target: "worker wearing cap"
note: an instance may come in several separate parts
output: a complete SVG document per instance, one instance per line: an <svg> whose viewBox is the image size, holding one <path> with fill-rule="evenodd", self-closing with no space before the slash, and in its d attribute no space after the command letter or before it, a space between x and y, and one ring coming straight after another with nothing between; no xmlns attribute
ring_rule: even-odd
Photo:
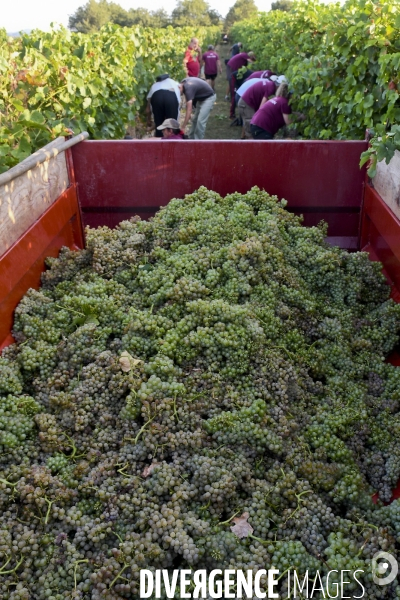
<svg viewBox="0 0 400 600"><path fill-rule="evenodd" d="M205 81L196 77L186 77L179 85L181 94L185 95L186 103L186 114L182 128L185 130L193 111L193 107L196 107L188 137L191 139L203 139L205 134L206 125L209 117L210 112L214 104L216 97L213 88Z"/></svg>
<svg viewBox="0 0 400 600"><path fill-rule="evenodd" d="M257 140L271 140L280 128L290 124L292 111L288 101L290 96L288 84L284 82L280 84L275 97L269 100L261 106L251 119L250 126L252 137Z"/></svg>
<svg viewBox="0 0 400 600"><path fill-rule="evenodd" d="M169 140L173 139L178 140L183 140L184 135L180 128L179 122L176 120L171 118L165 120L161 125L157 127L157 131L158 130L162 132L162 140Z"/></svg>
<svg viewBox="0 0 400 600"><path fill-rule="evenodd" d="M221 74L222 72L221 63L219 55L214 50L214 45L209 45L207 50L202 56L202 60L204 64L204 70L205 78L208 84L215 90L215 80L218 73Z"/></svg>
<svg viewBox="0 0 400 600"><path fill-rule="evenodd" d="M251 85L242 93L238 103L239 114L242 120L243 124L242 138L252 139L250 124L251 120L255 113L257 111L265 104L270 97L275 95L281 83L286 82L286 78L283 76L278 77L272 76L271 80L267 79L250 80L250 82L255 81L257 82Z"/></svg>
<svg viewBox="0 0 400 600"><path fill-rule="evenodd" d="M156 81L151 87L147 97L147 124L151 127L151 114L153 116L156 129L155 134L156 137L162 137L162 132L158 130L158 126L162 124L165 119L170 118L179 119L179 107L181 96L178 82L170 78L168 74L164 74L157 77Z"/></svg>

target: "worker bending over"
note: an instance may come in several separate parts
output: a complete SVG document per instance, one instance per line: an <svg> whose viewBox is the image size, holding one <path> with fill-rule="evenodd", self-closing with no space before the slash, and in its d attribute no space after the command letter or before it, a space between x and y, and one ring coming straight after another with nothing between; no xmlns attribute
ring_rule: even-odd
<svg viewBox="0 0 400 600"><path fill-rule="evenodd" d="M275 95L280 84L287 81L284 76L276 77L275 75L274 80L264 79L254 79L250 80L250 84L241 95L238 102L239 116L241 117L243 124L242 139L252 139L250 124L251 120L254 115L267 101L270 97ZM242 87L246 85L245 81ZM256 83L252 84L253 80Z"/></svg>
<svg viewBox="0 0 400 600"><path fill-rule="evenodd" d="M205 134L206 125L209 117L210 112L214 104L216 97L213 88L205 81L196 77L187 77L179 83L180 92L185 96L186 102L186 114L182 128L184 131L188 124L194 108L195 110L188 136L191 139L203 139Z"/></svg>
<svg viewBox="0 0 400 600"><path fill-rule="evenodd" d="M261 106L251 119L250 126L252 137L257 140L271 140L280 128L291 123L291 118L292 110L288 101L290 96L288 84L282 82L276 93L275 97L269 100Z"/></svg>

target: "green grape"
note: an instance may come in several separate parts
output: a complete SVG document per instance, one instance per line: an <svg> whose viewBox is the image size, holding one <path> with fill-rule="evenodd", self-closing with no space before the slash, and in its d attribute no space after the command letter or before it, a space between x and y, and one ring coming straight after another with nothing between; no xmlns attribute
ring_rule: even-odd
<svg viewBox="0 0 400 600"><path fill-rule="evenodd" d="M75 252L63 249L43 276L41 291L29 291L17 308L14 329L16 342L0 357L0 557L0 595L9 600L17 589L36 600L118 600L139 597L139 569L238 569L255 571L266 568L295 569L299 576L319 572L324 582L330 569L364 570L363 582L370 598L384 597L371 578L371 559L381 549L396 556L400 532L398 503L374 505L371 498L374 491L387 503L400 475L400 374L383 360L398 341L400 308L389 299L390 291L379 269L362 253L351 254L325 244L326 226L307 228L277 198L257 189L224 197L202 188L182 200L174 199L147 223L134 218L111 230L104 227L87 231L87 250ZM246 536L235 535L235 524L246 516ZM397 598L396 585L385 587L386 600ZM283 576L278 585L280 597L287 597L288 587Z"/></svg>

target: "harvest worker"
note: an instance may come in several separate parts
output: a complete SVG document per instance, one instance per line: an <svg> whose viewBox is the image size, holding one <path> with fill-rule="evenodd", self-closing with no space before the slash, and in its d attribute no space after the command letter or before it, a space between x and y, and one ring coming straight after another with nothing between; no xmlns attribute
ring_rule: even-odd
<svg viewBox="0 0 400 600"><path fill-rule="evenodd" d="M252 72L244 67L238 71L232 72L231 83L233 91L233 99L231 100L230 111L230 118L235 119L235 108L237 105L240 97L237 93L238 88L242 86L247 80L247 79ZM242 124L240 119L237 119L237 125Z"/></svg>
<svg viewBox="0 0 400 600"><path fill-rule="evenodd" d="M238 104L240 99L243 95L247 89L259 82L263 81L262 79L252 78L252 80L249 76L238 88L238 84L237 83L237 88L235 94L235 99L236 107Z"/></svg>
<svg viewBox="0 0 400 600"><path fill-rule="evenodd" d="M264 81L269 78L264 79L260 78L255 78L249 75L237 89L236 92L236 103L238 103L240 97L242 97L245 92L252 86L259 82Z"/></svg>
<svg viewBox="0 0 400 600"><path fill-rule="evenodd" d="M255 71L250 75L249 79L252 78L261 78L259 79L265 78L269 79L272 76L276 74L272 71L268 69L267 70L261 71Z"/></svg>
<svg viewBox="0 0 400 600"><path fill-rule="evenodd" d="M261 106L251 119L250 128L253 139L260 140L271 140L280 128L290 124L292 111L288 101L290 95L288 85L286 82L280 84L275 97L269 100Z"/></svg>
<svg viewBox="0 0 400 600"><path fill-rule="evenodd" d="M246 53L242 52L234 56L228 61L227 65L229 68L231 73L230 82L230 97L231 101L230 114L230 118L235 118L235 93L236 79L235 74L243 67L247 66L249 62L253 63L256 60L253 52Z"/></svg>
<svg viewBox="0 0 400 600"><path fill-rule="evenodd" d="M197 38L192 38L186 51L184 57L183 63L185 71L188 77L198 77L200 70L200 65L201 49Z"/></svg>
<svg viewBox="0 0 400 600"><path fill-rule="evenodd" d="M239 98L243 96L243 95L249 88L257 83L266 80L263 78L256 78L249 76L241 85L236 92L236 103L239 103ZM272 81L277 82L276 87L283 82L288 82L284 76L280 76L272 75L269 79Z"/></svg>
<svg viewBox="0 0 400 600"><path fill-rule="evenodd" d="M152 86L147 96L147 124L151 127L151 114L153 116L156 129L155 134L156 137L162 137L162 132L158 130L158 126L162 124L165 119L170 118L179 119L179 107L181 96L178 82L170 78L168 74L157 76L156 82Z"/></svg>
<svg viewBox="0 0 400 600"><path fill-rule="evenodd" d="M262 79L258 80L251 80L256 82L255 84L250 86L241 96L238 103L239 114L242 120L243 124L242 138L252 139L250 127L250 122L255 112L265 104L270 97L276 94L277 88L281 82L273 81L266 79Z"/></svg>
<svg viewBox="0 0 400 600"><path fill-rule="evenodd" d="M243 67L248 65L249 62L254 63L256 59L253 52L246 53L242 52L232 57L227 63L230 68L232 72L237 71Z"/></svg>
<svg viewBox="0 0 400 600"><path fill-rule="evenodd" d="M179 122L176 120L171 118L165 120L161 125L156 128L162 132L162 140L170 139L174 139L183 140L184 135L180 128Z"/></svg>
<svg viewBox="0 0 400 600"><path fill-rule="evenodd" d="M242 44L241 42L238 42L233 44L230 50L231 52L231 57L232 57L240 53L241 52Z"/></svg>
<svg viewBox="0 0 400 600"><path fill-rule="evenodd" d="M207 50L202 56L202 60L204 64L204 70L205 78L207 82L215 90L215 80L218 73L221 74L222 73L221 62L218 54L214 50L214 45L209 45Z"/></svg>
<svg viewBox="0 0 400 600"><path fill-rule="evenodd" d="M188 137L191 139L203 139L210 112L214 104L216 97L213 88L205 81L199 78L193 77L189 77L182 80L179 86L181 93L185 96L186 102L186 114L182 128L185 129L192 114L193 107L195 107L195 111L189 133Z"/></svg>

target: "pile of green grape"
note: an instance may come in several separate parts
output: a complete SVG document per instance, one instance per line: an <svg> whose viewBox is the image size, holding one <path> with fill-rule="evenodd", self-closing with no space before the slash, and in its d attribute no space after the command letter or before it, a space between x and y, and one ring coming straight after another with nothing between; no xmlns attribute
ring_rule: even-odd
<svg viewBox="0 0 400 600"><path fill-rule="evenodd" d="M396 555L400 537L400 501L387 504L400 477L400 370L384 361L397 342L400 329L400 306L393 302L379 263L370 262L366 253L350 253L325 244L326 226L307 228L278 199L257 188L225 197L201 187L196 193L172 201L147 222L134 218L111 230L105 227L87 231L87 248L77 253L63 248L58 259L49 259L40 290L29 290L15 311L14 343L0 356L0 597L4 600L117 600L139 598L140 569L228 569L254 570L274 568L325 577L330 570L365 571L359 576L368 599L400 597L397 581L382 587L372 581L371 560L379 550ZM247 513L248 530L241 538L235 531L234 523ZM283 576L277 587L281 598L287 598L287 583ZM375 505L371 497L376 491L380 498Z"/></svg>

